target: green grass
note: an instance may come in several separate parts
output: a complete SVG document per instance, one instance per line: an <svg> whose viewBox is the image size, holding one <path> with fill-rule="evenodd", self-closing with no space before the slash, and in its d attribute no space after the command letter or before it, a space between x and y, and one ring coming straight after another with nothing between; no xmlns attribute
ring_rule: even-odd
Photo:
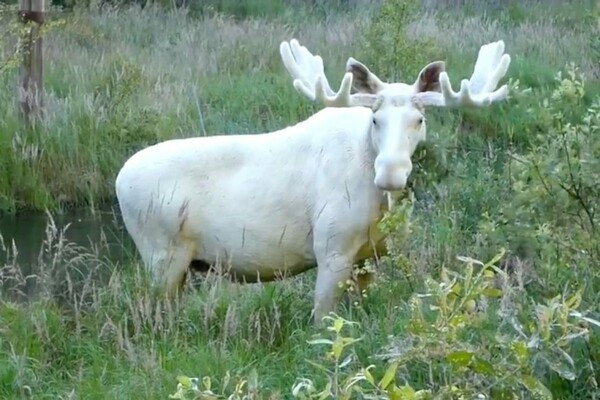
<svg viewBox="0 0 600 400"><path fill-rule="evenodd" d="M373 376L379 381L389 364L381 355L401 360L394 383L439 393L455 384L469 399L476 393L511 389L518 398L533 398L524 388L540 381L559 399L597 399L600 345L595 324L561 316L573 308L598 320L600 243L598 230L579 222L577 215L598 196L598 170L590 160L600 151L597 127L586 130L584 114L599 97L598 28L584 2L571 2L571 8L547 7L537 14L516 4L505 10L455 12L427 5L399 36L410 46L416 38L433 40L437 45L427 50L427 58L445 59L454 87L472 68L480 44L502 38L513 61L507 76L533 91L487 110L432 110L428 119L428 141L413 178L417 196L408 237L400 233L402 215L392 218L392 257L379 267L379 282L363 300L353 292L338 313L361 324L348 331L364 338L352 346L351 371L374 364ZM14 95L15 70L0 75L0 212L44 211L60 212L71 206L95 207L114 200L113 181L122 163L139 148L174 137L261 132L296 123L319 109L296 93L278 55L279 42L295 37L323 57L330 82L337 86L349 55L372 65L385 55L369 52L363 40L375 1L366 13L355 7L344 13L318 7L312 12L299 8L251 18L233 18L209 13L189 15L183 10L127 7L91 12L79 9L63 16L65 24L49 31L46 41L46 119L31 130L18 121ZM332 333L309 323L315 271L283 282L241 286L211 278L201 283L172 310L151 297L135 251L125 263L106 261L97 251L73 246L51 228L27 300L14 291L26 287L18 262L8 257L0 274L4 287L0 299L0 398L165 399L175 391L177 375L210 376L218 388L229 370L233 378L258 376L261 395L249 398L291 398L291 388L299 377L309 378L322 390L328 377L306 360L327 363L326 346L306 344L316 335L328 338ZM469 256L487 262L504 247L508 252L495 264L510 272L509 277L496 270L492 284L485 276L469 278L468 266L456 256ZM581 97L568 91L576 77L560 84L554 77L575 61L586 83ZM565 196L559 186L570 182L563 145L578 155L575 171L580 196ZM396 73L411 82L419 69L402 55L388 53L405 69ZM462 285L454 287L459 297L439 292L440 284L452 273ZM579 135L566 144L559 140L568 121ZM539 347L523 352L522 345L539 337ZM462 362L476 353L479 370ZM476 299L477 314L466 309L466 299ZM10 52L10 45L1 41L0 61ZM573 295L582 297L580 304L568 304ZM539 166L524 167L522 157ZM592 127L598 117L588 111ZM520 321L522 334L511 321ZM540 181L552 183L546 191ZM542 307L550 303L554 314Z"/></svg>

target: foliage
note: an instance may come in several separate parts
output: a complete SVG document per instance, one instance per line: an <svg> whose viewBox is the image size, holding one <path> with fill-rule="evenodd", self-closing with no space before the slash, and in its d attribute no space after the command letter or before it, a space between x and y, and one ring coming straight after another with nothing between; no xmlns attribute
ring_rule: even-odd
<svg viewBox="0 0 600 400"><path fill-rule="evenodd" d="M463 273L443 269L441 281L425 278L426 292L413 294L406 308L408 318L406 331L388 338L389 342L383 353L375 356L388 362L383 375L376 379L374 375L375 365L361 366L353 349L363 338L345 335L342 331L358 324L335 314L323 319L331 323L327 328L332 338L320 337L307 341L313 346L327 346L321 362L308 361L316 368L313 378L298 377L291 389L294 398L306 399L384 399L502 398L507 399L533 396L544 399L554 398L550 390L543 384L539 366L549 367L565 379L575 379L575 363L570 353L574 341L589 340L590 329L600 329L600 322L583 315L579 310L582 294L576 293L569 297L560 296L529 306L526 299L517 299L498 287L498 280L506 282L506 274L495 265L503 256L503 251L486 264L467 257L459 258L467 265ZM243 389L247 380L241 379L232 390L217 396L211 389L211 380L206 376L202 378L202 388L198 387L198 378L185 377L179 377L178 391L169 397L175 399L257 399L256 382L253 394ZM417 389L410 383L415 370L426 367L431 377L430 388ZM484 326L493 322L500 326L496 334L488 333ZM314 378L325 376L325 387L318 387ZM486 310L499 308L499 313L493 313ZM223 387L230 381L228 372ZM522 312L525 307L532 312Z"/></svg>
<svg viewBox="0 0 600 400"><path fill-rule="evenodd" d="M408 33L408 26L420 15L417 13L420 0L384 0L377 10L364 31L362 42L364 57L370 69L384 81L413 83L418 73L431 59L438 51L434 38L425 37L411 38Z"/></svg>
<svg viewBox="0 0 600 400"><path fill-rule="evenodd" d="M19 66L23 55L26 50L26 46L32 27L35 22L31 22L24 24L14 16L18 14L18 6L13 4L0 3L0 79L7 75ZM44 23L38 32L37 37L43 37L53 30L58 28L65 22L60 19L50 19ZM34 41L36 37L32 35Z"/></svg>
<svg viewBox="0 0 600 400"><path fill-rule="evenodd" d="M600 261L600 214L597 209L600 196L600 159L600 97L596 96L588 106L583 100L586 94L584 78L574 65L569 65L565 77L562 71L556 75L556 87L551 94L529 109L538 122L538 129L530 132L531 150L523 154L513 153L506 167L511 183L511 202L502 208L481 227L489 245L510 245L517 255L536 259L542 271L557 271L573 279L572 283L578 286L598 278L593 269ZM520 243L530 243L526 253L519 247Z"/></svg>
<svg viewBox="0 0 600 400"><path fill-rule="evenodd" d="M0 49L4 47L12 47L10 51L0 59L0 77L8 71L17 67L20 60L18 56L22 45L18 45L11 46L8 42L10 38L16 37L23 33L22 30L23 28L16 18L9 18L16 13L17 7L0 3L0 22L2 22L2 26L0 28Z"/></svg>
<svg viewBox="0 0 600 400"><path fill-rule="evenodd" d="M415 196L412 190L407 190L393 197L393 206L392 210L385 214L384 218L379 223L379 229L386 237L387 254L382 256L380 260L383 263L389 263L393 264L394 268L400 270L410 284L413 279L413 269L405 251L410 235L413 233L411 220L413 215L415 203Z"/></svg>
<svg viewBox="0 0 600 400"><path fill-rule="evenodd" d="M233 0L217 0L199 1L189 0L180 2L201 14L214 13L222 13L234 16L240 18L259 17L272 16L280 14L284 11L286 5L284 0L251 0L242 2Z"/></svg>

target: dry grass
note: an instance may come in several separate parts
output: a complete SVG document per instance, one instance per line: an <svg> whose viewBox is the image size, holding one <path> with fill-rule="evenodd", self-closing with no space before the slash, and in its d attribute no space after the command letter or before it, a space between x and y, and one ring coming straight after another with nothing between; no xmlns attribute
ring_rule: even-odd
<svg viewBox="0 0 600 400"><path fill-rule="evenodd" d="M507 50L517 62L524 59L546 62L548 67L554 70L563 68L566 60L575 60L585 74L589 77L595 76L600 70L597 57L590 45L592 35L587 29L566 29L563 23L554 18L535 20L525 20L521 23L516 25L504 23L498 20L476 16L465 17L458 20L453 20L433 14L426 14L412 24L410 30L412 37L422 37L435 38L442 48L457 52L461 54L470 53L475 54L481 44L502 39L506 42Z"/></svg>

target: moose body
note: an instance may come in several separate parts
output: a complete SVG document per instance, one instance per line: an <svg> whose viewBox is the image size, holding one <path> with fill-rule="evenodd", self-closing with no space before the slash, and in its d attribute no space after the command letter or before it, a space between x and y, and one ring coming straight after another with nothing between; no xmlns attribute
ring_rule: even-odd
<svg viewBox="0 0 600 400"><path fill-rule="evenodd" d="M147 148L137 153L127 161L117 179L117 192L125 224L147 265L160 268L170 259L167 271L151 271L157 275L163 274L169 289L176 290L192 262L199 261L212 265L222 263L233 279L247 282L268 281L296 274L338 258L342 258L329 275L326 268L318 271L319 289L326 293L333 292L342 275L347 280L350 276L349 265L372 256L375 242L381 239L375 227L388 201L385 193L373 184L375 174L372 166L377 155L369 147L372 110L361 108L325 108L306 120L288 128L266 134L221 136L170 140Z"/></svg>
<svg viewBox="0 0 600 400"><path fill-rule="evenodd" d="M459 93L452 92L442 62L431 63L422 70L414 84L384 83L355 59L348 59L347 72L337 94L332 91L324 77L321 59L292 41L291 48L284 42L281 47L282 57L297 90L313 100L318 98L328 106L301 122L274 132L251 135L229 135L168 140L141 150L126 161L116 179L116 192L125 225L155 282L172 296L180 289L189 268L195 263L221 267L235 281L264 282L292 275L317 267L313 315L317 322L335 307L341 293L338 285L351 277L353 265L382 249L382 237L376 227L388 205L388 192L403 189L412 169L411 157L418 143L425 138L424 106L486 105L506 97L506 87L492 91L508 66L508 55L502 56L503 44L480 52L470 87L464 82ZM357 94L349 94L353 79Z"/></svg>

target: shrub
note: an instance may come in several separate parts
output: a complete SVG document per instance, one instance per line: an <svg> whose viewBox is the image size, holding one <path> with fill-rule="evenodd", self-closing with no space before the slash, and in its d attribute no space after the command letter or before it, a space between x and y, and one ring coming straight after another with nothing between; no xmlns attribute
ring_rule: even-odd
<svg viewBox="0 0 600 400"><path fill-rule="evenodd" d="M362 38L362 55L369 67L373 71L383 79L389 81L404 81L411 83L415 80L419 71L429 62L431 57L436 54L437 46L433 38L424 37L416 39L410 38L408 34L408 25L418 17L420 0L384 0L366 26Z"/></svg>
<svg viewBox="0 0 600 400"><path fill-rule="evenodd" d="M532 259L539 267L538 272L546 276L557 274L570 279L573 284L595 290L599 282L595 270L600 260L600 211L597 206L600 195L600 158L600 98L596 97L589 106L585 104L586 89L585 80L576 67L570 64L565 77L561 71L556 76L557 86L551 94L529 110L539 123L539 130L529 132L532 145L530 151L522 154L510 153L511 160L505 167L511 183L512 201L501 208L482 228L487 237L486 246L506 245L513 249L515 255ZM519 247L524 242L528 243L529 249L525 254ZM553 287L556 292L561 287Z"/></svg>
<svg viewBox="0 0 600 400"><path fill-rule="evenodd" d="M329 322L327 337L321 336L307 342L313 346L325 346L325 352L319 361L308 361L316 370L311 377L298 377L291 390L293 397L301 399L349 399L354 398L377 399L514 398L532 397L552 400L551 391L544 385L543 368L550 368L566 379L575 379L574 362L569 353L573 342L587 339L590 333L589 324L600 328L600 323L582 314L578 309L581 299L580 292L567 296L558 296L539 303L516 297L507 284L506 274L495 265L503 257L503 251L486 264L464 256L459 259L466 264L461 273L444 268L440 280L424 278L424 292L414 294L402 311L408 315L407 329L389 338L389 342L380 354L373 354L373 359L388 361L382 370L377 370L375 364L365 366L359 362L354 347L359 346L363 337L357 337L358 324L336 315L324 318ZM219 389L214 387L209 377L196 378L180 377L177 392L169 397L175 399L245 399L266 398L258 389L257 376L232 382L228 373ZM428 388L415 388L411 382L416 382L423 373L430 375ZM497 327L497 332L489 330L490 323ZM498 288L498 278L505 284Z"/></svg>

